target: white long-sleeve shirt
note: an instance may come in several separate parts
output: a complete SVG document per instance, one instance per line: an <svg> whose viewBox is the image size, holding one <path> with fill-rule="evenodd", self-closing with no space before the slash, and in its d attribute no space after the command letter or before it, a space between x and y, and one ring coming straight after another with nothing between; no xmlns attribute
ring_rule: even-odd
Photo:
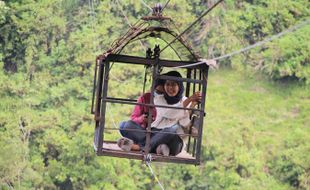
<svg viewBox="0 0 310 190"><path fill-rule="evenodd" d="M187 126L190 124L190 120L189 111L187 110L177 109L158 107L156 107L157 113L156 119L155 120L151 125L151 127L156 127L154 128L162 129L173 126L173 125L178 124L182 126ZM183 107L183 101L187 99L187 97L183 96L183 97L178 103L170 105L167 102L164 97L164 95L158 95L154 97L154 104L157 105L171 106L178 107Z"/></svg>

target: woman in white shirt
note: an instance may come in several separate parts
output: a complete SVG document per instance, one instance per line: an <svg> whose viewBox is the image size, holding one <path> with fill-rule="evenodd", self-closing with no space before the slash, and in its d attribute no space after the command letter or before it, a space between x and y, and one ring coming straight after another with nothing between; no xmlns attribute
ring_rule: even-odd
<svg viewBox="0 0 310 190"><path fill-rule="evenodd" d="M176 155L182 151L183 141L177 133L177 131L183 127L190 125L190 115L188 110L168 108L156 107L157 113L156 119L151 125L153 133L152 133L150 145L150 152L155 152L158 154L162 154L166 156L171 155ZM179 81L166 80L164 86L164 94L154 97L154 105L160 105L176 107L189 107L191 103L195 103L201 100L201 93L197 92L193 95L188 98L183 95L184 89L183 83ZM176 71L171 71L163 75L169 76L178 77L182 78L181 74Z"/></svg>

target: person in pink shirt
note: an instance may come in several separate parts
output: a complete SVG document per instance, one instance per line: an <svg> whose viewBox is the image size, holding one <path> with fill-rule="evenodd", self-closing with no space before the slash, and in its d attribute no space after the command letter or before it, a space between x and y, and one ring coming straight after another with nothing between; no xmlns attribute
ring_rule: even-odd
<svg viewBox="0 0 310 190"><path fill-rule="evenodd" d="M145 143L146 134L145 132L148 122L148 115L151 114L152 118L152 122L155 120L156 116L156 111L155 107L151 107L149 113L149 108L148 106L140 105L136 105L131 115L131 119L127 121L124 121L120 123L120 132L123 137L118 140L118 146L124 150L128 151L132 150L136 150L136 151L140 150L140 147L144 147ZM160 79L156 81L155 82L155 89L154 96L159 95L157 94L162 94L164 90L163 87L165 81ZM152 93L148 92L139 97L136 103L150 104L151 94ZM139 131L132 131L134 130L141 130Z"/></svg>
<svg viewBox="0 0 310 190"><path fill-rule="evenodd" d="M131 121L132 121L138 124L143 128L145 129L147 126L147 118L149 114L149 108L146 106L140 105L136 105L131 115ZM151 94L149 91L138 98L137 103L141 103L148 104L150 103ZM151 108L150 110L152 117L152 121L154 121L156 117L156 110L155 108ZM156 86L161 88L161 85L158 86Z"/></svg>

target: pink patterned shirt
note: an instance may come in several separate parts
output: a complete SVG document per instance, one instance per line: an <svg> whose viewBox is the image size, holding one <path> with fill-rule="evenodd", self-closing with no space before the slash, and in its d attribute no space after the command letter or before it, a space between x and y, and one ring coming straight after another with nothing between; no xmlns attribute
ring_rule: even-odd
<svg viewBox="0 0 310 190"><path fill-rule="evenodd" d="M144 116L148 114L148 107L146 106L140 105L136 105L134 108L134 110L131 115L131 120L135 122L141 126L142 128L146 128L147 126L147 122L144 121ZM139 103L150 104L151 92L150 94L149 92L144 94L138 98L137 103ZM151 111L152 115L152 122L155 120L156 116L156 111L155 107L152 107L150 111Z"/></svg>

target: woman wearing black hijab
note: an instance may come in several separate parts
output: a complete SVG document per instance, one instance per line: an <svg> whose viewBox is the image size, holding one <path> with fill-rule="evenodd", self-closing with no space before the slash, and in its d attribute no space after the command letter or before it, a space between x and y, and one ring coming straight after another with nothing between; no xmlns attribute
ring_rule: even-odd
<svg viewBox="0 0 310 190"><path fill-rule="evenodd" d="M155 152L158 154L162 154L166 156L171 155L176 155L182 151L183 144L182 140L177 133L178 130L189 125L190 121L189 110L166 108L160 107L156 107L157 113L156 119L152 124L152 131L157 131L157 133L153 133L151 137L150 152ZM178 107L188 107L190 104L195 103L201 100L201 94L202 93L198 92L188 98L183 95L184 89L183 83L179 81L171 80L166 80L164 86L164 94L154 97L154 105L160 105ZM163 75L182 78L181 74L176 71L171 71Z"/></svg>

